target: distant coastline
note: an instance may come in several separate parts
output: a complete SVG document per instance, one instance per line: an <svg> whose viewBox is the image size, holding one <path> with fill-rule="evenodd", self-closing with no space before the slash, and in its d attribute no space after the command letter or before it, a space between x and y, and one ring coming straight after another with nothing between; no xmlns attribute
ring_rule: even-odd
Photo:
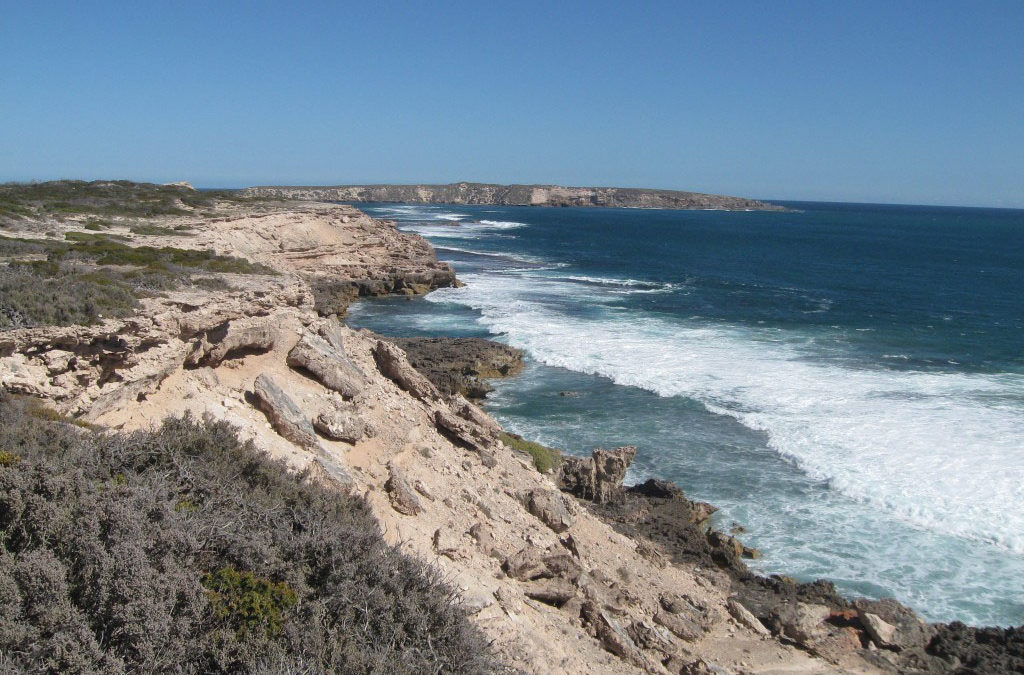
<svg viewBox="0 0 1024 675"><path fill-rule="evenodd" d="M508 185L461 182L449 184L428 184L406 185L393 184L318 186L256 186L243 189L242 195L251 197L344 202L392 202L438 204L465 204L517 206L598 207L676 209L684 210L785 211L787 207L762 201L740 197L671 190L606 187L568 187L552 185Z"/></svg>

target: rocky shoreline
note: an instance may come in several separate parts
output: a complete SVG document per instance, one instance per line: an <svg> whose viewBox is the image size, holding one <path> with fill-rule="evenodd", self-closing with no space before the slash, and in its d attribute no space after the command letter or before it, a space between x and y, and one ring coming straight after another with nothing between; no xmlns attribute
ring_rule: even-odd
<svg viewBox="0 0 1024 675"><path fill-rule="evenodd" d="M922 625L908 610L886 602L859 605L836 596L830 586L756 577L744 567L743 555L757 555L731 536L706 529L713 506L689 501L676 486L656 480L626 489L621 483L634 449L603 451L588 459L568 458L556 474L541 474L492 418L462 394L483 394L487 377L515 373L520 355L508 348L445 340L393 341L336 321L353 298L380 293L412 294L459 282L426 241L344 205L224 199L193 206L183 188L142 228L136 211L103 220L49 213L3 222L4 264L16 281L31 269L35 292L52 291L48 275L68 273L130 291L147 279L128 312L67 315L66 325L32 324L33 305L5 313L20 323L0 332L0 384L6 391L36 398L44 415L110 430L144 430L181 415L227 423L258 450L332 489L361 496L388 544L435 567L458 591L460 605L489 640L495 656L518 672L585 674L816 673L1003 673L1021 669L1021 630ZM317 284L333 289L318 299Z"/></svg>
<svg viewBox="0 0 1024 675"><path fill-rule="evenodd" d="M590 458L565 457L557 473L556 485L597 517L630 538L648 544L639 546L642 554L655 561L690 565L720 572L718 582L729 587L732 595L729 608L735 619L759 633L770 635L837 664L854 654L885 671L900 673L943 674L996 674L1021 672L1024 667L1024 628L975 628L958 622L931 624L920 619L911 609L890 598L875 600L862 598L848 599L838 594L832 583L822 580L803 583L781 575L766 577L752 572L743 560L761 556L759 551L744 546L738 537L710 528L709 521L716 508L710 504L687 499L683 490L672 482L654 478L630 487L622 483L638 449L630 445L610 450L596 449ZM681 634L700 634L700 623L692 618L661 619L661 624ZM423 372L435 380L447 367L454 375L463 369L458 359L447 362L440 355ZM458 344L458 338L431 338L432 344ZM483 377L502 377L513 373L498 372ZM502 353L508 347L492 343Z"/></svg>
<svg viewBox="0 0 1024 675"><path fill-rule="evenodd" d="M242 194L254 197L346 202L385 202L439 204L469 204L519 206L596 207L783 211L785 207L761 201L738 197L671 190L604 187L568 187L552 185L505 185L462 182L453 184L387 185L297 186L262 186L246 188Z"/></svg>

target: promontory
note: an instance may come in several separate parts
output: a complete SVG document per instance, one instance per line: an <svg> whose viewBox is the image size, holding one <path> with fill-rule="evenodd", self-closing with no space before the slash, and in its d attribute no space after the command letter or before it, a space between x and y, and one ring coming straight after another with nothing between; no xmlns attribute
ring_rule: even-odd
<svg viewBox="0 0 1024 675"><path fill-rule="evenodd" d="M638 188L598 187L568 187L553 185L511 185L459 182L448 184L418 184L414 185L392 184L318 186L262 186L246 188L243 192L244 196L301 200L349 202L391 202L441 204L468 204L514 206L604 207L674 209L749 210L785 210L782 206L747 198L683 191Z"/></svg>

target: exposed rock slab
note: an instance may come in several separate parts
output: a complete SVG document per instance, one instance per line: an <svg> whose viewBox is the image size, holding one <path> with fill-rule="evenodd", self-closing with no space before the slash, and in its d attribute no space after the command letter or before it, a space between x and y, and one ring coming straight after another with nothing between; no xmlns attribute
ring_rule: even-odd
<svg viewBox="0 0 1024 675"><path fill-rule="evenodd" d="M530 491L524 495L523 500L528 511L555 532L560 533L564 532L571 527L573 520L561 496L557 491L538 488Z"/></svg>
<svg viewBox="0 0 1024 675"><path fill-rule="evenodd" d="M438 391L430 381L411 366L401 349L383 340L378 340L373 351L374 358L381 373L393 381L400 387L422 401L435 401L441 399Z"/></svg>
<svg viewBox="0 0 1024 675"><path fill-rule="evenodd" d="M365 423L359 415L353 411L332 409L320 411L313 421L313 425L315 429L327 438L354 444L363 438L366 433Z"/></svg>
<svg viewBox="0 0 1024 675"><path fill-rule="evenodd" d="M266 374L260 374L255 381L253 391L258 406L266 415L268 420L278 434L290 441L305 448L318 448L319 444L312 425L298 405Z"/></svg>
<svg viewBox="0 0 1024 675"><path fill-rule="evenodd" d="M409 516L414 516L422 512L422 506L414 490L409 483L403 471L393 464L388 464L389 477L385 485L392 507L400 513Z"/></svg>
<svg viewBox="0 0 1024 675"><path fill-rule="evenodd" d="M320 321L307 331L287 356L287 365L305 370L327 387L339 393L346 398L351 398L359 394L366 385L366 377L347 355L340 336L332 321Z"/></svg>

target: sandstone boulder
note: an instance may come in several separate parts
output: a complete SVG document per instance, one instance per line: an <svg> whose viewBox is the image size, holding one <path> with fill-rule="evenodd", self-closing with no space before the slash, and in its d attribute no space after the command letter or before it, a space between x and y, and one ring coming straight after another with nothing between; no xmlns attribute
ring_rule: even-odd
<svg viewBox="0 0 1024 675"><path fill-rule="evenodd" d="M936 633L936 626L922 622L915 613L892 598L884 598L880 600L857 599L854 603L860 621L874 642L880 647L898 651L902 650L921 649L927 646ZM872 624L877 634L872 634ZM870 614L873 618L867 618Z"/></svg>
<svg viewBox="0 0 1024 675"><path fill-rule="evenodd" d="M418 514L422 511L422 507L416 494L406 478L403 471L390 462L388 466L389 476L384 488L388 494L392 507L399 513L412 516Z"/></svg>
<svg viewBox="0 0 1024 675"><path fill-rule="evenodd" d="M736 600L731 598L727 601L727 607L729 612L738 623L748 628L761 635L768 636L772 633L745 607Z"/></svg>
<svg viewBox="0 0 1024 675"><path fill-rule="evenodd" d="M563 461L559 475L559 484L561 488L579 498L593 501L602 504L610 503L621 495L623 491L622 482L630 465L635 457L637 450L635 446L625 446L611 450L596 449L590 458L567 457Z"/></svg>
<svg viewBox="0 0 1024 675"><path fill-rule="evenodd" d="M339 334L322 322L318 333L306 332L287 356L288 366L305 370L328 388L339 393L346 398L353 398L366 386L366 379L363 373L351 360L346 353Z"/></svg>
<svg viewBox="0 0 1024 675"><path fill-rule="evenodd" d="M353 444L365 437L366 429L363 419L353 411L332 409L321 411L313 421L313 425L316 430L327 438Z"/></svg>
<svg viewBox="0 0 1024 675"><path fill-rule="evenodd" d="M268 351L273 348L277 337L277 330L267 319L261 317L227 322L204 332L185 361L186 365L194 367L206 365L215 367L228 357L247 353Z"/></svg>
<svg viewBox="0 0 1024 675"><path fill-rule="evenodd" d="M440 400L440 395L434 385L410 365L401 349L385 341L381 340L377 342L373 350L374 358L381 373L393 381L400 387L422 401L431 402Z"/></svg>
<svg viewBox="0 0 1024 675"><path fill-rule="evenodd" d="M257 405L264 412L275 431L284 438L305 448L318 448L319 446L313 427L302 411L286 393L266 374L261 374L256 379L254 385L254 394Z"/></svg>
<svg viewBox="0 0 1024 675"><path fill-rule="evenodd" d="M824 605L803 603L799 602L793 611L785 613L782 620L782 635L802 645L809 646L817 639L824 636L827 632L827 627L822 624L829 616L831 612L830 608Z"/></svg>
<svg viewBox="0 0 1024 675"><path fill-rule="evenodd" d="M896 627L890 624L874 614L868 612L864 612L859 615L859 618L866 631L876 646L886 649L899 649L899 645L896 638L897 632Z"/></svg>
<svg viewBox="0 0 1024 675"><path fill-rule="evenodd" d="M565 532L572 524L573 520L560 494L552 490L534 489L526 493L523 500L528 511L557 533Z"/></svg>

